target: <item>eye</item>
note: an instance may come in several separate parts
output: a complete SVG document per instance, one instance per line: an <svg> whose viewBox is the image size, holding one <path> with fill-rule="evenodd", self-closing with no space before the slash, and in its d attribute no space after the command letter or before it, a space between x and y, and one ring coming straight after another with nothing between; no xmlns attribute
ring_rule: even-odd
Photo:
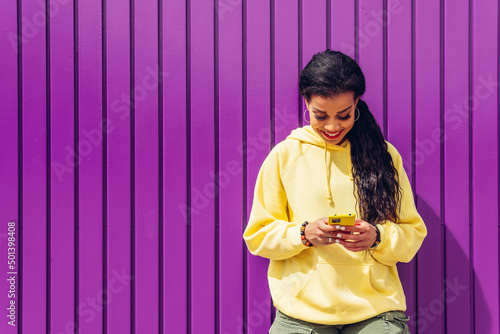
<svg viewBox="0 0 500 334"><path fill-rule="evenodd" d="M321 121L326 119L328 117L326 116L321 117L316 114L314 114L314 116L317 120Z"/></svg>
<svg viewBox="0 0 500 334"><path fill-rule="evenodd" d="M350 112L348 115L343 117L339 116L338 117L337 115L338 119L342 120L346 120L350 118L351 117Z"/></svg>

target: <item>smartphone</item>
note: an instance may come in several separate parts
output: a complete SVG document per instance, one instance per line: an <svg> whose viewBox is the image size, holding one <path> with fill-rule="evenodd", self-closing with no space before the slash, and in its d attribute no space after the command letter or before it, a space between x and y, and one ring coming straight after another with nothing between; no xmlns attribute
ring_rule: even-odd
<svg viewBox="0 0 500 334"><path fill-rule="evenodd" d="M328 224L331 225L342 225L353 226L355 225L355 221L356 215L354 214L334 214L329 216L328 220Z"/></svg>

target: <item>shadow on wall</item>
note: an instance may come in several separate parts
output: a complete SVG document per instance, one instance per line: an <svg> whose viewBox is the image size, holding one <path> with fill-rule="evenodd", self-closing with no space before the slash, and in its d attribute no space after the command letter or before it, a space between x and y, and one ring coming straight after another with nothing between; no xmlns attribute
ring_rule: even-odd
<svg viewBox="0 0 500 334"><path fill-rule="evenodd" d="M426 224L428 231L428 235L422 246L418 260L417 274L419 290L418 295L418 310L413 314L408 314L411 318L409 324L415 333L444 333L444 327L447 333L457 332L469 333L475 317L481 320L481 328L491 330L492 322L491 313L487 305L483 289L479 285L476 274L470 275L470 258L468 250L464 250L454 235L446 226L442 229L440 219L434 212L429 205L418 198L418 209ZM435 287L437 283L433 280L437 277L441 277L439 295L428 295L425 291L435 291L436 289L426 290L426 287L431 285ZM475 292L473 305L471 301L471 291L474 287L471 276L478 287ZM442 275L442 255L446 258L445 266L446 270L444 281ZM442 233L445 233L446 250L443 254ZM421 268L436 270L427 275ZM462 231L465 236L469 236L469 224L466 231ZM446 319L448 326L441 326ZM430 254L436 254L436 258L430 258ZM446 222L451 225L454 222Z"/></svg>
<svg viewBox="0 0 500 334"><path fill-rule="evenodd" d="M412 333L424 333L428 334L445 333L470 333L475 317L476 321L481 323L481 333L492 333L492 316L487 304L485 293L486 289L480 286L476 274L470 275L470 262L468 250L464 250L450 230L441 227L441 221L428 204L418 198L418 209L424 220L428 230L428 235L419 252L417 274L419 289L417 310L405 312L411 317L409 324ZM249 333L257 333L254 329L261 329L268 310L272 309L270 328L275 316L275 309L272 305L270 299L260 302L259 314L252 314L248 320ZM446 275L443 282L442 256L446 256ZM470 277L473 277L476 287L473 305L471 301L471 290L475 287ZM447 253L443 253L442 233L446 233L446 249ZM405 267L412 265L402 263L397 265L400 273L406 271ZM261 265L267 268L268 262L263 259L258 259L263 261ZM469 233L468 224L463 234L468 237ZM444 323L445 319L449 325L445 327ZM410 292L405 289L407 296Z"/></svg>

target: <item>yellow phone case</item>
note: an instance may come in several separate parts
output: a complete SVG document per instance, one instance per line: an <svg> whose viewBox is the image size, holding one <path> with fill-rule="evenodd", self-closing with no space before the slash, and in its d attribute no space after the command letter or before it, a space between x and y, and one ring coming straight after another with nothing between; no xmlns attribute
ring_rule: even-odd
<svg viewBox="0 0 500 334"><path fill-rule="evenodd" d="M338 214L334 214L329 216L328 220L328 224L333 225L341 225L354 226L355 222L356 215L354 214L342 214L336 215Z"/></svg>

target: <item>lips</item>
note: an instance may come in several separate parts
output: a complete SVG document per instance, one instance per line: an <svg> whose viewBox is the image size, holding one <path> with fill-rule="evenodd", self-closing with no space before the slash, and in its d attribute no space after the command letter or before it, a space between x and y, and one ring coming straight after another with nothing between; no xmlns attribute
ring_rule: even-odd
<svg viewBox="0 0 500 334"><path fill-rule="evenodd" d="M342 133L343 131L342 129L341 131L334 133L328 133L322 130L320 130L326 138L331 140L338 139Z"/></svg>

